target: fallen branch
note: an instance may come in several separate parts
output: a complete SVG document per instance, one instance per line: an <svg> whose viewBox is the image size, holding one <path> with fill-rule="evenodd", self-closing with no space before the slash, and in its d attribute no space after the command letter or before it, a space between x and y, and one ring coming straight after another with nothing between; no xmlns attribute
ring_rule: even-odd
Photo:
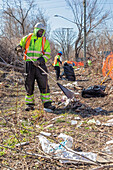
<svg viewBox="0 0 113 170"><path fill-rule="evenodd" d="M93 170L104 170L105 168L109 168L107 169L112 168L113 168L113 164L111 165L107 165L99 167L92 169Z"/></svg>
<svg viewBox="0 0 113 170"><path fill-rule="evenodd" d="M41 157L47 159L61 160L70 161L72 163L77 163L75 164L82 163L92 164L96 165L97 164L90 161L81 160L75 159L64 158L53 156L46 156L38 154L28 152L24 153L22 150L22 153L28 155L37 157Z"/></svg>
<svg viewBox="0 0 113 170"><path fill-rule="evenodd" d="M4 165L0 163L1 167L4 167L10 170L15 170L15 169L10 167L6 165Z"/></svg>
<svg viewBox="0 0 113 170"><path fill-rule="evenodd" d="M96 165L97 164L90 161L81 160L75 159L64 158L53 156L48 155L44 156L45 155L38 154L27 152L23 150L22 152L22 150L18 150L13 148L14 149L11 148L0 144L1 147L13 150L14 151L15 151L20 154L20 153L24 155L32 156L39 157L46 159L50 159L51 161L51 159L55 160L59 160L57 161L61 160L70 161L70 163L77 163L75 164L82 163L92 164Z"/></svg>
<svg viewBox="0 0 113 170"><path fill-rule="evenodd" d="M16 71L19 71L24 72L24 68L17 67L13 65L11 65L7 63L0 62L0 66L11 68L12 68Z"/></svg>

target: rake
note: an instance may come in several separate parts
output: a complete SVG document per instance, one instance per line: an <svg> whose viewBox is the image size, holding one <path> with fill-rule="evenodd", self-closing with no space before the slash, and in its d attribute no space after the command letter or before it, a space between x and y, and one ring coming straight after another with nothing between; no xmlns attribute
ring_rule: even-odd
<svg viewBox="0 0 113 170"><path fill-rule="evenodd" d="M39 69L41 70L51 78L59 87L67 97L68 98L72 99L74 97L74 93L72 92L68 89L59 83L55 80L54 79L51 75L46 72L42 67L38 66ZM34 61L24 53L24 55L28 58L34 63Z"/></svg>

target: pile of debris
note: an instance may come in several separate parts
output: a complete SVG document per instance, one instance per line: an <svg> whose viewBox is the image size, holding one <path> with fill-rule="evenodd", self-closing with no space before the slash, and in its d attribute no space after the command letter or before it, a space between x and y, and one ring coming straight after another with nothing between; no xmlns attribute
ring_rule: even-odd
<svg viewBox="0 0 113 170"><path fill-rule="evenodd" d="M94 109L85 104L82 103L78 100L74 98L72 99L67 99L62 102L58 104L57 109L56 108L55 113L59 114L62 113L67 112L77 114L84 118L84 117L88 117L97 115L101 114L99 115L106 115L107 113L107 111L102 109L99 107Z"/></svg>

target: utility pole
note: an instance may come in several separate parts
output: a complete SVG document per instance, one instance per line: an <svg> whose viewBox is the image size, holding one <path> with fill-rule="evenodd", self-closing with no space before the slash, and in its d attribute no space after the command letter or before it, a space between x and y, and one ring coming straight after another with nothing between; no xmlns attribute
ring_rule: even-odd
<svg viewBox="0 0 113 170"><path fill-rule="evenodd" d="M69 59L69 31L73 29L74 28L62 28L64 34L64 30L66 30L67 34L67 38L66 36L67 41L66 43L67 45L67 51L66 49L67 57L68 61Z"/></svg>
<svg viewBox="0 0 113 170"><path fill-rule="evenodd" d="M84 12L84 67L86 67L86 0L83 0Z"/></svg>

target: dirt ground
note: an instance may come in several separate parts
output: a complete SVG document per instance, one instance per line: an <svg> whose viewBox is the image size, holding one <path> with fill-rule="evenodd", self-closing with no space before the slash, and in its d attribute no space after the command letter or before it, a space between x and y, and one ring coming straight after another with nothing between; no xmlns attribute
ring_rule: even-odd
<svg viewBox="0 0 113 170"><path fill-rule="evenodd" d="M19 73L12 71L4 73L3 69L0 72L1 79L0 86L0 169L6 170L7 169L14 169L18 170L23 169L27 170L38 169L49 169L53 170L58 169L64 170L63 169L89 170L96 169L113 170L113 143L107 146L107 142L113 140L113 93L112 80L108 77L104 83L106 96L104 97L88 98L84 98L80 95L84 87L86 90L89 86L98 85L102 82L103 78L101 71L99 69L98 71L91 68L81 68L76 70L75 69L76 80L74 85L72 81L60 80L58 82L75 93L74 101L67 101L64 94L55 82L49 78L49 82L53 103L56 107L56 110L52 113L50 113L43 111L43 106L40 99L39 90L36 83L35 86L35 96L36 102L34 111L26 112L24 99L25 98L24 79L21 73ZM81 152L90 153L88 152L97 154L96 162L89 159L85 162L86 161L72 161L70 157L70 162L66 163L62 163L56 152L51 153L46 153L43 148L39 140L39 136L42 132L49 133L49 135L45 134L45 138L49 140L49 142L55 143L60 145L60 143L64 139L59 139L58 135L62 133L72 137L73 140L71 149L79 154ZM49 73L55 80L55 72L52 67L49 71ZM47 147L49 148L49 144L45 142L44 146L48 145Z"/></svg>

